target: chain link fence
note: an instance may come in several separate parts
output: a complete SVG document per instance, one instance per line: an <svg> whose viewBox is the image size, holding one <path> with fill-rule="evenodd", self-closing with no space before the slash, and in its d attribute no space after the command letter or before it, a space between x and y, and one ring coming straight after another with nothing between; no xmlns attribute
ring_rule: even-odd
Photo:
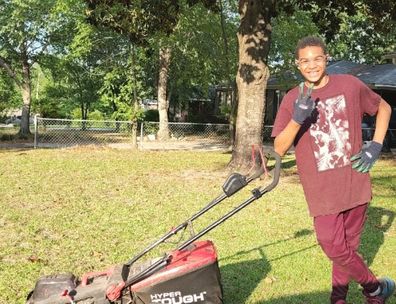
<svg viewBox="0 0 396 304"><path fill-rule="evenodd" d="M132 143L132 123L124 121L104 121L82 120L57 119L36 117L35 122L34 143L34 147L49 148L69 147L83 145L106 145Z"/></svg>
<svg viewBox="0 0 396 304"><path fill-rule="evenodd" d="M81 120L56 119L36 117L34 127L34 147L47 148L55 148L88 145L97 145L114 147L119 148L132 148L133 141L132 134L132 123L127 121L103 121ZM136 137L138 147L143 150L231 150L231 130L229 124L178 123L174 122L168 123L168 138L160 140L158 136L159 126L159 122L143 122L138 125ZM383 152L387 152L396 147L396 129L388 129L384 144ZM272 126L263 126L263 140L265 144L272 145L273 138L271 138ZM362 128L363 140L372 140L374 132L374 128Z"/></svg>
<svg viewBox="0 0 396 304"><path fill-rule="evenodd" d="M168 123L168 132L165 132L165 136L160 139L158 135L160 126L158 122L142 122L140 132L140 145L141 149L160 150L179 149L192 150L220 150L229 149L231 144L230 137L230 124L214 124L192 123L188 123L172 122Z"/></svg>
<svg viewBox="0 0 396 304"><path fill-rule="evenodd" d="M263 142L266 143L273 143L273 138L271 136L272 131L273 127L273 125L267 125L263 126Z"/></svg>
<svg viewBox="0 0 396 304"><path fill-rule="evenodd" d="M132 136L132 123L125 121L106 121L78 120L43 118L37 116L35 119L34 136L34 148L59 148L88 145L97 145L121 148L132 148L133 139ZM153 150L175 149L190 150L209 150L230 149L230 128L228 124L173 123L168 123L169 133L169 138L165 139L159 140L158 136L159 126L159 122L143 122L138 125L136 140L140 149Z"/></svg>

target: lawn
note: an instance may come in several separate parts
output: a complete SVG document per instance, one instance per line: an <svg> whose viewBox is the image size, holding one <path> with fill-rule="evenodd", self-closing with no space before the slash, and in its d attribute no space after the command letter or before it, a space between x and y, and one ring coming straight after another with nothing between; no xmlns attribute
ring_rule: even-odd
<svg viewBox="0 0 396 304"><path fill-rule="evenodd" d="M221 187L228 174L226 166L231 154L216 152L134 152L123 150L92 148L57 150L0 150L0 281L0 303L22 303L38 278L43 275L70 271L79 276L89 271L106 269L111 265L126 261L156 239L189 217L221 193ZM330 265L317 244L312 229L312 221L308 214L296 171L294 159L291 155L284 158L281 181L277 187L204 237L213 240L217 248L226 304L252 303L257 304L327 303L330 281ZM365 259L376 274L396 277L396 220L396 158L382 158L372 172L375 197L371 205L362 244ZM205 226L249 196L251 188L261 185L264 181L256 181L203 216L194 226L195 230ZM354 304L362 303L358 286L353 283L349 301ZM388 303L396 303L395 297ZM169 244L160 250L167 250Z"/></svg>

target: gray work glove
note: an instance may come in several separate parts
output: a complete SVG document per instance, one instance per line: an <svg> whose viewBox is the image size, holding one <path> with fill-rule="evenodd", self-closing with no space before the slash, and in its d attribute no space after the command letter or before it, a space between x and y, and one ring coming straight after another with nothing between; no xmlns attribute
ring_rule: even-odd
<svg viewBox="0 0 396 304"><path fill-rule="evenodd" d="M302 82L299 86L299 95L298 100L295 102L294 107L294 112L292 117L294 121L301 125L303 124L306 119L310 116L315 108L315 104L311 98L311 95L314 84L311 84L308 89L306 94L304 97L304 82Z"/></svg>
<svg viewBox="0 0 396 304"><path fill-rule="evenodd" d="M367 173L372 167L377 159L379 158L381 150L382 150L382 144L379 143L374 141L370 141L368 142L364 142L364 143L361 150L358 154L356 154L351 157L352 164L352 168L359 172L363 173Z"/></svg>

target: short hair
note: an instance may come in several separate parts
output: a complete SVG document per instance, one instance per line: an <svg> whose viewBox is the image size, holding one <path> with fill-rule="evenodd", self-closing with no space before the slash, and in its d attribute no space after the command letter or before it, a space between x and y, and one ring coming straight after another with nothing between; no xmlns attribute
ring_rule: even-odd
<svg viewBox="0 0 396 304"><path fill-rule="evenodd" d="M316 46L321 47L324 53L327 54L327 49L325 44L321 38L316 36L306 36L308 37L301 38L297 43L297 45L295 51L295 58L298 59L299 55L299 50L309 46Z"/></svg>

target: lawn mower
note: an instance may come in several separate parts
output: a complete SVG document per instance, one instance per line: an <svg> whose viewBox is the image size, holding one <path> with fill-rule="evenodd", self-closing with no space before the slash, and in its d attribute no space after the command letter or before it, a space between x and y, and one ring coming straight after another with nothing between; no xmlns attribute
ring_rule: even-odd
<svg viewBox="0 0 396 304"><path fill-rule="evenodd" d="M204 235L250 204L274 188L279 181L280 165L281 161L279 155L274 152L270 152L264 156L275 160L274 168L269 174L266 166L263 162L258 170L253 174L244 175L237 173L232 173L226 180L222 188L222 193L207 205L184 222L172 229L156 241L125 263L111 267L105 271L87 273L79 279L71 273L60 274L45 276L38 279L33 290L28 295L26 304L67 304L71 303L86 304L107 304L111 303L124 304L185 304L189 303L212 304L219 304L224 302L216 251L214 244L208 240L198 240ZM146 254L179 232L191 226L192 222L221 202L233 195L264 173L272 178L267 186L253 189L250 197L211 224L189 238L176 248L160 257L141 262Z"/></svg>

